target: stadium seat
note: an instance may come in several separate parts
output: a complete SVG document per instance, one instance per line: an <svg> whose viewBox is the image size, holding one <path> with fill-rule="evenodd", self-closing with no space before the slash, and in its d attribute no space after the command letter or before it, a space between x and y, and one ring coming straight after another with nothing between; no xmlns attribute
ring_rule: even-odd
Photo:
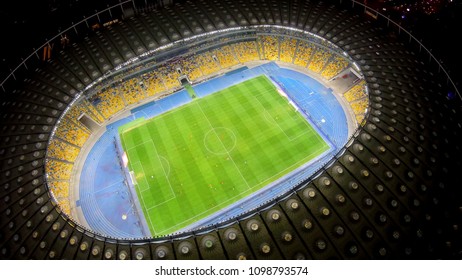
<svg viewBox="0 0 462 280"><path fill-rule="evenodd" d="M278 37L275 36L263 35L261 36L260 37L262 44L263 42L264 55L265 59L270 60L279 60L279 42Z"/></svg>
<svg viewBox="0 0 462 280"><path fill-rule="evenodd" d="M326 63L329 59L331 55L329 52L319 47L316 47L315 52L310 62L309 61L308 69L316 73L320 73L323 70Z"/></svg>
<svg viewBox="0 0 462 280"><path fill-rule="evenodd" d="M234 44L233 47L237 56L237 57L241 63L245 63L251 61L258 60L259 56L256 47L256 42L254 41L246 41L248 42L243 42Z"/></svg>
<svg viewBox="0 0 462 280"><path fill-rule="evenodd" d="M280 48L280 60L283 62L292 63L294 58L296 49L298 42L295 38L285 37L281 37Z"/></svg>
<svg viewBox="0 0 462 280"><path fill-rule="evenodd" d="M331 60L328 63L324 69L321 74L324 78L328 80L333 78L336 76L348 66L348 61L344 58L338 55L333 55Z"/></svg>
<svg viewBox="0 0 462 280"><path fill-rule="evenodd" d="M304 41L300 40L298 46L296 53L295 59L294 60L294 64L303 67L307 67L308 63L311 59L311 57L314 52L314 45L311 43Z"/></svg>

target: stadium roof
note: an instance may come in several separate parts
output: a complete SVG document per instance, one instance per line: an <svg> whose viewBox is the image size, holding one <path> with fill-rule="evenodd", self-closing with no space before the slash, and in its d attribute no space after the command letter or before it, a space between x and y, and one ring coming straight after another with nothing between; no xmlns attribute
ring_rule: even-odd
<svg viewBox="0 0 462 280"><path fill-rule="evenodd" d="M346 259L461 258L461 220L462 210L461 189L456 182L460 181L461 159L461 101L445 73L435 60L404 31L383 19L375 20L363 14L364 9L358 5L351 9L351 3L337 4L313 1L245 0L200 0L185 2L153 11L141 10L141 6L129 11L140 16L127 19L127 28L115 28L102 32L110 38L128 33L137 33L136 22L141 19L154 18L160 29L153 36L159 42L181 38L187 29L194 34L238 25L265 24L287 25L307 30L327 38L345 50L362 69L370 89L370 113L364 127L333 162L320 171L317 178L300 186L300 190L280 201L226 226L207 232L198 232L179 240L152 243L148 240L121 240L109 239L87 231L64 216L49 196L44 176L44 159L47 140L59 116L78 91L92 80L71 84L67 91L54 86L51 81L65 81L65 72L78 77L64 61L58 59L48 63L28 62L15 73L13 82L5 83L1 106L0 171L0 258L7 259L113 259L117 258L174 259L236 259L242 257L260 259L324 259L335 258ZM88 42L80 38L93 33L83 23L73 36L76 44L86 48ZM23 76L40 83L22 84ZM76 56L69 56L72 63L81 64ZM137 53L125 40L124 45L132 52ZM91 36L91 41L98 42L99 37ZM41 71L33 71L38 64ZM259 230L252 230L257 223Z"/></svg>

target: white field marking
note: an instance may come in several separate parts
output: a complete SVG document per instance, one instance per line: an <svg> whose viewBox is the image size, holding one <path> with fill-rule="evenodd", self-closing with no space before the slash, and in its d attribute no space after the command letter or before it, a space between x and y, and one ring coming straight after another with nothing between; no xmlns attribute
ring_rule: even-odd
<svg viewBox="0 0 462 280"><path fill-rule="evenodd" d="M176 198L177 197L172 197L168 198L168 199L157 204L151 206L151 207L145 209L148 211L166 203Z"/></svg>
<svg viewBox="0 0 462 280"><path fill-rule="evenodd" d="M152 139L151 139L137 145L127 150L127 154L129 154L129 151L141 145L144 145L150 142L154 147L155 149L156 155L160 158L158 154ZM165 176L166 177L169 183L170 191L171 189L170 194L167 198L170 200L176 197L176 196L171 186L170 182L168 178L168 175ZM140 192L141 193L145 192L149 190L150 190L150 186L148 182L147 181L146 176L143 176L147 186L148 186L147 189L142 189L138 186L137 186ZM143 171L143 175L147 174L146 173L143 166L140 161L133 163L129 162L130 166L132 166L132 171L133 169L133 165L138 164L140 164L141 168ZM149 209L150 209L159 205L162 204L161 202L160 204L156 204L150 207ZM147 209L145 202L144 204L144 208ZM169 168L170 169L170 165L167 160L166 160L168 164ZM144 201L143 197L141 196L141 197L144 203ZM164 174L165 175L165 170L163 170ZM161 161L160 164L162 165ZM168 173L170 173L170 170L169 171ZM162 158L166 159L163 157L162 157Z"/></svg>
<svg viewBox="0 0 462 280"><path fill-rule="evenodd" d="M129 148L128 150L127 148L127 153L132 150L140 146L147 144L148 142L152 142L152 140L149 140L145 141Z"/></svg>
<svg viewBox="0 0 462 280"><path fill-rule="evenodd" d="M137 194L137 198L138 196L140 200L141 198L141 202L143 205L143 209L141 209L142 212L143 210L144 209L148 209L146 208L146 204L144 200L143 196L140 195L139 197ZM149 224L150 222L151 227L153 227L153 224L150 216L148 215L149 222L148 220ZM138 188L141 194L142 191L140 190L138 185L135 185L135 188ZM144 174L144 170L143 168L143 172ZM145 214L144 216L146 216Z"/></svg>
<svg viewBox="0 0 462 280"><path fill-rule="evenodd" d="M249 189L251 189L247 181L242 174L240 170L234 160L231 156L229 152L227 152L229 159L230 157L237 170L246 184ZM204 116L212 129L214 129L210 121L203 111L199 103L197 103L198 106ZM215 130L213 130L216 136L219 140L225 150L227 149L219 137Z"/></svg>
<svg viewBox="0 0 462 280"><path fill-rule="evenodd" d="M147 214L149 221L149 225L150 223L151 228L148 230L152 230L150 229L152 228L155 233L155 231L154 224L148 212L149 211L146 211L148 215ZM146 206L144 202L144 198L143 200L143 204L145 209L146 209Z"/></svg>
<svg viewBox="0 0 462 280"><path fill-rule="evenodd" d="M131 166L132 166L132 161L130 159L129 149L130 151L132 148L127 149L129 150L123 151L126 152L128 160L128 165ZM126 143L127 143L125 139L125 135L123 132L122 137L122 139L121 140ZM137 146L143 144L142 142L141 144L135 145ZM133 169L132 167L132 171L134 171Z"/></svg>
<svg viewBox="0 0 462 280"><path fill-rule="evenodd" d="M265 108L263 108L264 112L263 114L264 114L266 120L273 125L276 125L279 130L284 133L284 134L287 138L289 142L292 142L292 140L279 125L277 121L271 116ZM257 100L259 103L258 99ZM301 135L303 135L302 133Z"/></svg>
<svg viewBox="0 0 462 280"><path fill-rule="evenodd" d="M204 145L209 152L216 155L223 155L227 153L232 151L235 148L236 144L236 140L237 138L235 134L231 129L224 127L218 127L216 128L211 128L206 134L203 139ZM214 152L209 149L207 145L206 140L207 135L216 129L218 129L221 128L231 132L234 139L232 148L229 151L224 147L226 151L227 152L220 153ZM216 135L216 132L215 133Z"/></svg>
<svg viewBox="0 0 462 280"><path fill-rule="evenodd" d="M154 142L152 141L153 140L149 141L152 145L154 147L155 153L156 154L163 171L165 176L166 177L169 184L169 188L170 188L172 194L176 197L176 195L173 189L168 176L166 172L164 167L163 166L161 161L160 156L157 151L157 147L156 149Z"/></svg>
<svg viewBox="0 0 462 280"><path fill-rule="evenodd" d="M290 142L291 142L297 139L302 136L306 135L310 131L305 131L302 133L301 133L294 137L289 137L284 130L284 129L281 128L279 124L271 115L261 103L258 99L257 96L253 96L258 103L264 111L264 115L268 122L276 124L276 125L286 136ZM269 120L268 117L269 116L273 121ZM262 94L258 95L259 96ZM306 122L305 123L306 125Z"/></svg>
<svg viewBox="0 0 462 280"><path fill-rule="evenodd" d="M242 192L231 198L230 198L211 208L209 208L205 211L194 216L180 223L182 225L193 219L206 213L213 209L217 208L231 200L235 199L237 197L250 192L252 193L254 188L264 183L264 182L261 183L254 186L254 187ZM318 153L322 150L322 146L321 148L310 154L288 167L267 179L266 178L265 182L269 180L274 181L273 178L287 170L292 168L313 155ZM166 229L159 233L155 229L154 224L151 219L149 212L148 214L151 226L156 234L162 234L163 232L167 232L172 228L178 226L178 225L173 226L167 229ZM163 202L149 208L145 208L147 212L157 207L174 199L175 197L167 200ZM210 121L205 114L199 104L199 107L203 114L206 118L213 130L214 129ZM250 187L232 158L231 158L236 167L246 183L248 187ZM286 133L287 138L291 141L307 133L306 132L292 139L289 138ZM318 134L316 137L322 139L322 138L316 131L315 135ZM268 111L263 107L263 105L257 100L266 112ZM225 147L221 140L220 141L224 148ZM284 133L285 133L282 129L278 126ZM218 138L219 139L218 135L216 135Z"/></svg>
<svg viewBox="0 0 462 280"><path fill-rule="evenodd" d="M171 169L170 166L168 159L162 156L159 157L162 159L164 159L167 164L168 169L167 176L171 175L170 174Z"/></svg>
<svg viewBox="0 0 462 280"><path fill-rule="evenodd" d="M316 152L311 153L302 159L293 164L287 168L268 178L263 182L256 185L252 188L245 191L241 192L235 196L226 200L215 206L207 209L207 210L196 215L182 222L181 223L171 227L164 230L160 233L159 234L166 232L167 232L174 227L185 224L189 221L194 219L199 216L204 214L215 208L219 207L218 211L220 209L221 209L220 205L226 204L228 201L233 200L237 197L244 194L249 192L251 193L256 192L252 190L258 186L269 180L274 181L276 180L271 178L273 178L279 174L286 171L287 170L292 168L297 165L301 162L306 160L306 159L314 154L318 154L322 149L321 147L320 149L316 150ZM213 211L214 214L217 211Z"/></svg>
<svg viewBox="0 0 462 280"><path fill-rule="evenodd" d="M169 180L170 189L171 189L174 196L171 198L163 202L156 205L152 206L149 208L147 208L143 196L141 196L141 199L143 203L144 208L147 212L156 207L176 198L176 196L171 186L170 182ZM150 142L153 144L156 151L157 156L159 157L157 150L152 140L148 140L133 147L129 149L129 150L134 148L140 145L142 145L148 142ZM155 234L158 234L155 229L154 224L151 219L149 213L147 213L151 227L154 230ZM234 161L233 159L233 162L235 165L238 171L244 180L248 187L248 191L252 190L251 189ZM233 199L238 196L245 193L246 192L243 192L230 199L229 199L214 207L208 209L212 209L222 204L227 202L229 200ZM125 132L126 132L137 127L145 123L142 123L127 130L123 132L123 137L125 137ZM169 113L172 113L173 110L172 110L162 114L163 116ZM195 104L193 103L189 103L184 107L189 106ZM208 118L206 117L207 120L212 128L213 128ZM196 215L198 216L204 213L206 213L206 211ZM201 110L205 117L205 113L203 112L201 107L199 106ZM168 177L166 175L167 179L168 181ZM217 134L218 140L219 138ZM143 167L143 171L144 173L144 169ZM165 171L164 169L164 173L165 175ZM140 190L140 192L144 192L142 191ZM222 144L224 147L223 143ZM163 230L166 231L168 230Z"/></svg>
<svg viewBox="0 0 462 280"><path fill-rule="evenodd" d="M144 125L149 122L153 119L158 117L161 118L162 118L176 111L177 111L178 108L182 108L190 106L192 104L193 104L192 102L188 102L188 103L183 104L178 107L174 108L162 113L159 115L155 116L152 118L143 120L142 122L132 127L130 127L120 133L124 134L127 132Z"/></svg>
<svg viewBox="0 0 462 280"><path fill-rule="evenodd" d="M159 234L164 233L162 232L167 232L171 229L179 225L182 225L196 218L197 217L207 213L208 212L210 212L210 210L220 207L220 210L222 205L227 203L232 200L235 200L236 197L240 196L249 192L252 193L252 191L253 190L249 189L248 190L241 192L235 196L232 197L212 207L207 209L207 210L196 215L186 220L185 220L179 224L172 226L171 227L164 230L160 233ZM216 212L217 211L213 211L212 214Z"/></svg>
<svg viewBox="0 0 462 280"><path fill-rule="evenodd" d="M146 186L146 188L144 189L141 188L141 184L138 183L139 180L137 178L137 184L134 185L137 185L141 193L142 192L146 190L149 190L149 184L146 179L146 174L142 165L140 161L137 162L133 163L132 162L131 166L133 170L134 172L135 170L135 179L136 177L136 172L134 166L138 166L141 167L143 175L142 173L142 176L143 180Z"/></svg>
<svg viewBox="0 0 462 280"><path fill-rule="evenodd" d="M292 169L303 161L307 161L307 158L310 158L313 154L317 154L322 151L322 147L321 147L300 160L274 175L264 180L265 181L258 184L253 187L246 190L228 199L213 207L207 209L207 210L200 213L188 219L183 221L179 224L170 227L158 233L154 232L157 234L162 234L167 232L171 229L179 225L190 224L189 222L197 217L205 214L216 208L221 209L222 204L227 204L231 200L235 200L235 198L242 195L247 196L246 193L253 193L255 188L263 184L267 185L269 183L264 183L268 181L268 180L273 181L282 173L286 172L287 170ZM173 198L150 208L146 210L149 211L163 204L175 198ZM216 210L211 212L216 213Z"/></svg>
<svg viewBox="0 0 462 280"><path fill-rule="evenodd" d="M298 165L305 160L307 163L312 160L311 159L307 161L307 159L311 157L313 154L317 154L321 152L322 151L322 147L320 148L301 159L293 164L277 173L270 177L266 179L262 182L258 184L257 184L252 188L254 188L263 184L270 184L264 182L271 181L271 182L274 181L280 176L278 175L285 172L288 170L293 168ZM330 145L329 148L330 150ZM273 179L274 178L276 179Z"/></svg>
<svg viewBox="0 0 462 280"><path fill-rule="evenodd" d="M159 153L158 155L157 150L154 143L152 139L145 141L132 147L127 150L127 154L129 154L129 150L130 151L135 148L142 145L146 145L147 143L151 143L153 146L156 154L162 167L164 174L168 181L171 192L174 196L174 197L176 196L174 192L168 177L167 173L166 173L161 161L160 158ZM144 173L144 169L142 165L143 171ZM170 164L169 167L170 169ZM168 161L167 162L168 164ZM149 184L148 185L149 187Z"/></svg>
<svg viewBox="0 0 462 280"><path fill-rule="evenodd" d="M121 133L124 134L143 125L145 125L145 121L147 120L144 120L142 121L138 124L135 125L131 127L129 127L122 131Z"/></svg>
<svg viewBox="0 0 462 280"><path fill-rule="evenodd" d="M173 194L173 197L169 197L171 198L161 203L157 204L154 205L149 208L147 208L146 203L144 199L143 195L138 196L140 197L143 204L143 208L146 210L149 221L151 227L154 231L155 233L155 229L154 224L149 213L148 214L149 209L156 207L159 205L164 203L175 198L176 197L174 193L173 192L170 194ZM147 189L143 190L138 186L134 185L139 188L140 194L146 191L150 191L150 187L149 183L148 183L145 175L146 173L143 166L140 161L135 163L140 165L143 173L144 180L146 183L148 187Z"/></svg>

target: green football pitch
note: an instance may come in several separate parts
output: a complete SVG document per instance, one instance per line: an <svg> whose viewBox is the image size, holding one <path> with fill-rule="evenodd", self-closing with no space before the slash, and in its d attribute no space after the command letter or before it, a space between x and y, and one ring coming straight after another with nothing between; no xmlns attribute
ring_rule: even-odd
<svg viewBox="0 0 462 280"><path fill-rule="evenodd" d="M159 236L173 233L216 212L249 195L287 174L328 150L329 146L304 118L277 90L274 84L265 76L259 76L202 98L196 98L191 102L148 120L131 123L122 127L120 133L123 148L129 159L128 168L134 173L135 186L145 218L153 236Z"/></svg>

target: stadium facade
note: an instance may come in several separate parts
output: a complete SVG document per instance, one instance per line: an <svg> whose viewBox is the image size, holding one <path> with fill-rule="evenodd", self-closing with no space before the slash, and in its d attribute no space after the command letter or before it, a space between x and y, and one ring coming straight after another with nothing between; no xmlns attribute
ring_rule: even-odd
<svg viewBox="0 0 462 280"><path fill-rule="evenodd" d="M278 1L274 0L228 1L201 0L184 2L177 4L145 7L134 1L127 1L88 18L66 30L37 50L2 82L1 159L0 256L5 259L419 259L460 258L462 204L457 183L461 152L460 95L445 70L427 49L409 33L388 19L354 1ZM119 239L98 233L78 224L50 190L53 182L62 182L60 176L49 181L50 170L46 158L63 117L71 113L79 98L101 88L102 83L127 76L138 63L154 55L176 56L168 53L172 43L216 32L228 32L256 26L281 26L305 31L330 41L351 60L353 67L363 74L368 90L367 115L350 139L320 170L287 193L241 215L217 224L181 234L161 238ZM78 132L66 128L62 133L70 135L78 142L67 144L66 151L80 148ZM63 50L50 56L52 43L61 44ZM116 110L110 109L100 117L103 121L111 117ZM59 169L66 165L67 161L58 161ZM88 116L96 115L88 105ZM49 61L40 63L44 55Z"/></svg>

